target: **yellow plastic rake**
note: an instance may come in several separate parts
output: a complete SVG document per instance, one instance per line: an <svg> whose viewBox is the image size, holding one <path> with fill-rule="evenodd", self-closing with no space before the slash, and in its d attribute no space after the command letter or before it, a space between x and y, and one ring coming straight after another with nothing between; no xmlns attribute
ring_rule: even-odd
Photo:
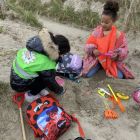
<svg viewBox="0 0 140 140"><path fill-rule="evenodd" d="M121 112L125 112L125 108L121 102L121 100L117 98L117 97L114 92L111 86L109 84L107 85L112 94L114 98L114 100L118 105L121 111Z"/></svg>

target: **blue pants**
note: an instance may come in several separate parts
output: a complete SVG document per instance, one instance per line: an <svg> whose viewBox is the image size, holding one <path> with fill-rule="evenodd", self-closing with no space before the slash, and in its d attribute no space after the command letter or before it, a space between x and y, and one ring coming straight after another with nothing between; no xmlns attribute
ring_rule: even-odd
<svg viewBox="0 0 140 140"><path fill-rule="evenodd" d="M100 68L101 70L101 65L99 63L87 73L86 77L88 78L92 77L97 73ZM119 79L123 79L123 77L124 77L122 72L119 70L118 71L118 77Z"/></svg>

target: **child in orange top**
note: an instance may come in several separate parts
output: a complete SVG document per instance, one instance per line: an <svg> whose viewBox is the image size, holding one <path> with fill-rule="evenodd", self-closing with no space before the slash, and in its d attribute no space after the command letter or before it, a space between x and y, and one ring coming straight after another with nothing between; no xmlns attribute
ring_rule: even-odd
<svg viewBox="0 0 140 140"><path fill-rule="evenodd" d="M114 25L115 22L118 18L117 12L119 11L119 7L118 2L112 0L108 0L105 4L101 19L101 25L99 26L95 29L87 40L85 48L86 56L84 59L83 70L82 74L86 77L91 77L102 67L105 71L108 77L120 78L133 79L134 77L133 75L128 69L123 62L126 57L127 57L128 51L127 43L126 39L125 34L117 29Z"/></svg>

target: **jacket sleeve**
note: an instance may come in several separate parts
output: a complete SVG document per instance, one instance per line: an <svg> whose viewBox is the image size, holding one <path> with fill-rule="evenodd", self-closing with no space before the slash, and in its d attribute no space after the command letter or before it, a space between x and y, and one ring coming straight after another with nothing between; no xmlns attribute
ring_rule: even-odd
<svg viewBox="0 0 140 140"><path fill-rule="evenodd" d="M85 51L87 55L91 55L90 56L94 54L92 53L94 49L96 49L97 48L96 43L96 37L99 36L99 30L98 32L99 28L98 27L94 29L92 33L88 38L86 42L86 44L84 48Z"/></svg>
<svg viewBox="0 0 140 140"><path fill-rule="evenodd" d="M49 89L57 94L61 94L63 91L63 87L62 87L56 82L55 77L56 75L55 70L47 70L39 72L39 75L43 81L46 85L47 89L48 87Z"/></svg>
<svg viewBox="0 0 140 140"><path fill-rule="evenodd" d="M116 51L118 52L118 61L123 61L125 58L126 60L126 58L128 54L128 47L127 43L128 45L125 34L123 32L122 34L118 41L117 40L116 49L117 47Z"/></svg>

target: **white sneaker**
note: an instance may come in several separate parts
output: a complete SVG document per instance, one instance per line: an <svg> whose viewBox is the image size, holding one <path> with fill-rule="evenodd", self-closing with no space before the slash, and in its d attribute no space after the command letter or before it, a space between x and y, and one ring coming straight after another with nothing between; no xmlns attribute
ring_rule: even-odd
<svg viewBox="0 0 140 140"><path fill-rule="evenodd" d="M49 93L46 89L42 89L44 90L41 90L39 94L42 96L45 96L49 94Z"/></svg>
<svg viewBox="0 0 140 140"><path fill-rule="evenodd" d="M25 92L25 100L30 103L37 99L41 97L41 95L38 95L40 94L33 96L35 95L30 94L29 92Z"/></svg>

